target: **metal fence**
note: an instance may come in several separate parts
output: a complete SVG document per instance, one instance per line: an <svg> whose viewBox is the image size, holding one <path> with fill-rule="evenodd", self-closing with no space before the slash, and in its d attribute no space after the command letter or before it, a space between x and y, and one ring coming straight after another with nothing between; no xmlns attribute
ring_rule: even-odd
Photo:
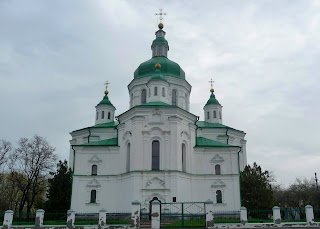
<svg viewBox="0 0 320 229"><path fill-rule="evenodd" d="M45 213L44 215L44 219L43 224L46 225L66 225L67 217L67 213Z"/></svg>
<svg viewBox="0 0 320 229"><path fill-rule="evenodd" d="M315 209L314 212L314 218L315 222L320 222L320 209Z"/></svg>
<svg viewBox="0 0 320 229"><path fill-rule="evenodd" d="M22 213L20 214L18 213L13 215L13 220L12 225L35 225L35 218L36 214L34 213Z"/></svg>
<svg viewBox="0 0 320 229"><path fill-rule="evenodd" d="M273 211L271 210L248 210L248 223L272 223L273 221Z"/></svg>
<svg viewBox="0 0 320 229"><path fill-rule="evenodd" d="M280 210L281 218L282 222L306 222L306 218L305 209L291 208L283 208Z"/></svg>
<svg viewBox="0 0 320 229"><path fill-rule="evenodd" d="M74 225L98 225L99 217L99 213L76 213L75 216L75 220Z"/></svg>
<svg viewBox="0 0 320 229"><path fill-rule="evenodd" d="M0 214L0 226L4 225L3 224L4 218L4 214Z"/></svg>
<svg viewBox="0 0 320 229"><path fill-rule="evenodd" d="M117 212L113 213L106 213L106 224L111 224L122 225L131 224L131 213L127 212Z"/></svg>
<svg viewBox="0 0 320 229"><path fill-rule="evenodd" d="M206 215L205 206L204 202L191 202L189 203L161 203L161 227L165 228L168 227L178 228L179 227L205 227L206 224L205 219Z"/></svg>
<svg viewBox="0 0 320 229"><path fill-rule="evenodd" d="M240 211L215 211L214 214L214 223L240 223Z"/></svg>

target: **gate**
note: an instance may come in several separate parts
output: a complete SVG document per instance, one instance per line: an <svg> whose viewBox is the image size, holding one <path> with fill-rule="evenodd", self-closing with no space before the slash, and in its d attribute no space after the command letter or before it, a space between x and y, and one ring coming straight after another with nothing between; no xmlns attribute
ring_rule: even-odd
<svg viewBox="0 0 320 229"><path fill-rule="evenodd" d="M197 228L206 226L205 217L206 217L205 204L204 202L188 202L184 203L161 203L161 228L170 228L193 227L197 227Z"/></svg>
<svg viewBox="0 0 320 229"><path fill-rule="evenodd" d="M151 226L151 217L150 212L148 208L141 208L140 211L140 224L141 228L150 228Z"/></svg>

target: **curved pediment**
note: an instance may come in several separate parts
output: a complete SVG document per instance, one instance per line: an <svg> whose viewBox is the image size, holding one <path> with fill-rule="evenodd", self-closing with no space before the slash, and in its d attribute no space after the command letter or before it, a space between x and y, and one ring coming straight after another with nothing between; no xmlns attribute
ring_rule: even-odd
<svg viewBox="0 0 320 229"><path fill-rule="evenodd" d="M211 186L212 188L219 187L225 187L226 185L224 182L219 179L215 181L214 182Z"/></svg>
<svg viewBox="0 0 320 229"><path fill-rule="evenodd" d="M146 182L145 187L147 189L163 189L167 188L165 186L165 182L159 178L157 177L155 177Z"/></svg>
<svg viewBox="0 0 320 229"><path fill-rule="evenodd" d="M103 161L96 155L92 156L88 161L90 163L100 163Z"/></svg>
<svg viewBox="0 0 320 229"><path fill-rule="evenodd" d="M95 187L96 188L101 187L101 185L96 179L92 179L86 186L89 187Z"/></svg>
<svg viewBox="0 0 320 229"><path fill-rule="evenodd" d="M216 154L211 160L210 162L213 163L220 163L224 162L224 158L222 157L218 154Z"/></svg>

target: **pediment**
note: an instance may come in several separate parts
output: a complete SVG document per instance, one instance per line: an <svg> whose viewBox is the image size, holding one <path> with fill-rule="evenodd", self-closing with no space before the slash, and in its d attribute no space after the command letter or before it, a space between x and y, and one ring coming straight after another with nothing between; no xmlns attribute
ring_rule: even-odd
<svg viewBox="0 0 320 229"><path fill-rule="evenodd" d="M148 189L163 189L167 188L165 186L165 182L161 179L157 177L155 177L146 182L145 188Z"/></svg>
<svg viewBox="0 0 320 229"><path fill-rule="evenodd" d="M218 187L225 187L226 185L224 182L219 179L215 181L211 186L211 188Z"/></svg>
<svg viewBox="0 0 320 229"><path fill-rule="evenodd" d="M103 161L96 155L92 156L88 161L90 163L100 163Z"/></svg>
<svg viewBox="0 0 320 229"><path fill-rule="evenodd" d="M93 179L85 186L90 187L97 187L95 188L101 187L101 184L95 179Z"/></svg>
<svg viewBox="0 0 320 229"><path fill-rule="evenodd" d="M222 158L219 154L217 154L211 159L211 163L220 163L224 162L223 156Z"/></svg>

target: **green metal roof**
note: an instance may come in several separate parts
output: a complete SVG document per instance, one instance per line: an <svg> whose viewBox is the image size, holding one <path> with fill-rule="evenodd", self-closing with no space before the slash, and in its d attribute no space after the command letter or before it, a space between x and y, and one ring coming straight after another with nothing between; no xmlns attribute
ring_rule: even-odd
<svg viewBox="0 0 320 229"><path fill-rule="evenodd" d="M211 123L203 121L199 121L195 124L200 128L226 128L241 132L244 132L239 130L238 130L222 124L218 123Z"/></svg>
<svg viewBox="0 0 320 229"><path fill-rule="evenodd" d="M166 76L170 76L178 78L185 79L185 73L181 67L176 63L163 56L159 56L159 62L161 65L161 71L162 75ZM152 76L155 70L155 65L157 62L157 57L154 57L149 60L142 63L139 66L135 71L134 73L134 77L135 79L140 78L151 76Z"/></svg>
<svg viewBox="0 0 320 229"><path fill-rule="evenodd" d="M217 105L221 105L215 97L214 93L212 92L210 97L206 104L206 105L217 104Z"/></svg>
<svg viewBox="0 0 320 229"><path fill-rule="evenodd" d="M196 145L195 147L203 148L208 147L237 147L239 146L234 146L227 144L216 141L202 137L197 137L196 140Z"/></svg>
<svg viewBox="0 0 320 229"><path fill-rule="evenodd" d="M161 37L156 38L154 41L153 39L152 46L155 44L166 44L168 47L168 42L165 38Z"/></svg>
<svg viewBox="0 0 320 229"><path fill-rule="evenodd" d="M161 70L160 69L156 69L154 72L154 73L148 82L158 80L167 82L167 81L163 76L161 73Z"/></svg>
<svg viewBox="0 0 320 229"><path fill-rule="evenodd" d="M154 106L169 107L178 107L173 105L172 105L162 102L150 102L148 103L143 104L137 106L139 107L149 107Z"/></svg>
<svg viewBox="0 0 320 229"><path fill-rule="evenodd" d="M112 122L97 124L93 126L87 127L73 131L71 132L74 132L90 128L115 128L118 124L117 120L115 123L114 121Z"/></svg>
<svg viewBox="0 0 320 229"><path fill-rule="evenodd" d="M115 108L111 102L110 101L108 97L108 94L105 94L104 99L103 97L103 101L102 99L98 105L103 104L110 105Z"/></svg>
<svg viewBox="0 0 320 229"><path fill-rule="evenodd" d="M110 138L112 139L107 139L99 141L87 143L79 145L76 146L118 146L118 138Z"/></svg>

